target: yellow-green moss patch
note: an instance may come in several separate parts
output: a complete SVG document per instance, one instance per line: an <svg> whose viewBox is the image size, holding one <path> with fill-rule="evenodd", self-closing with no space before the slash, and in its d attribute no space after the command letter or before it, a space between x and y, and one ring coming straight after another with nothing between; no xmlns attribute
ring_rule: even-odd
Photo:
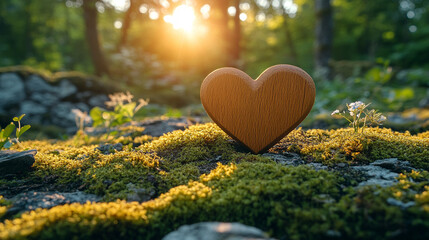
<svg viewBox="0 0 429 240"><path fill-rule="evenodd" d="M295 152L305 156L305 159L309 161L317 161L327 164L331 164L341 162L348 162L352 164L364 164L375 160L389 158L396 158L403 160L410 161L413 166L427 170L429 169L429 140L426 136L428 132L416 135L412 135L409 133L403 133L395 132L389 129L373 128L366 128L363 134L356 134L350 129L326 130L321 130L317 129L305 131L301 129L294 130L279 143L270 150L274 152L285 152L283 151Z"/></svg>
<svg viewBox="0 0 429 240"><path fill-rule="evenodd" d="M429 214L425 209L427 205L426 199L429 173L425 172L415 172L400 176L399 183L389 188L365 187L360 189L342 188L342 178L333 173L325 171L317 171L307 167L287 167L272 163L254 163L244 162L237 164L220 165L210 173L202 175L198 181L191 181L187 184L173 188L167 193L154 200L140 204L135 202L129 203L123 202L75 204L56 207L49 210L40 209L27 213L16 219L0 223L0 238L5 239L27 238L32 239L74 238L85 239L95 238L112 239L158 239L181 225L204 221L236 221L261 228L277 238L298 239L331 239L333 234L338 235L345 239L388 239L392 238L423 239L428 236ZM404 209L388 203L390 198L403 202L412 201L416 203Z"/></svg>

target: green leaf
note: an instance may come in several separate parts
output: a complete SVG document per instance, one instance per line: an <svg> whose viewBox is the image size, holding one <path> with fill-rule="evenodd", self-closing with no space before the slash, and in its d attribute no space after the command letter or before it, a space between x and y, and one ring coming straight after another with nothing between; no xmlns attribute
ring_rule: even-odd
<svg viewBox="0 0 429 240"><path fill-rule="evenodd" d="M22 114L18 119L18 121L22 121L20 120L27 114Z"/></svg>
<svg viewBox="0 0 429 240"><path fill-rule="evenodd" d="M97 120L101 119L102 111L99 107L95 107L90 110L90 115L93 120L93 121L97 121Z"/></svg>
<svg viewBox="0 0 429 240"><path fill-rule="evenodd" d="M90 117L92 118L93 122L93 127L95 127L103 124L104 120L102 119L102 115L103 111L98 107L95 107L90 110Z"/></svg>
<svg viewBox="0 0 429 240"><path fill-rule="evenodd" d="M14 117L13 120L14 121L18 121L16 122L21 121L21 119L27 114L23 114L18 117Z"/></svg>
<svg viewBox="0 0 429 240"><path fill-rule="evenodd" d="M3 136L4 138L8 138L11 135L15 128L15 125L12 123L10 123L4 130Z"/></svg>
<svg viewBox="0 0 429 240"><path fill-rule="evenodd" d="M132 103L129 103L125 105L123 105L123 109L125 110L127 116L131 117L131 119L134 115L134 110L136 106L136 103L134 102L130 102Z"/></svg>
<svg viewBox="0 0 429 240"><path fill-rule="evenodd" d="M31 126L30 125L26 125L22 127L21 128L21 129L19 133L17 133L17 136L18 138L25 132L29 129L30 129Z"/></svg>

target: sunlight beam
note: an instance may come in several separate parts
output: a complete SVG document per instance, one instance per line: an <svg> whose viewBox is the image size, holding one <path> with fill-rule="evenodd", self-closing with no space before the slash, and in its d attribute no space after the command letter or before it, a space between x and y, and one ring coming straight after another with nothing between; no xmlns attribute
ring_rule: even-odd
<svg viewBox="0 0 429 240"><path fill-rule="evenodd" d="M164 19L165 22L172 24L174 29L181 29L187 32L192 32L194 25L195 17L196 19L193 7L186 5L180 5L174 10L172 15L165 16Z"/></svg>

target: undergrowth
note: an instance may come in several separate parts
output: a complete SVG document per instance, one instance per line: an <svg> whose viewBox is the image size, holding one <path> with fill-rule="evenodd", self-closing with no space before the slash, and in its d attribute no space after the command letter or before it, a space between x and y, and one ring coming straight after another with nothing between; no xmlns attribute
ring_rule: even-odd
<svg viewBox="0 0 429 240"><path fill-rule="evenodd" d="M82 190L102 196L105 202L67 205L25 213L20 217L0 223L0 239L18 238L39 239L64 238L74 236L80 239L107 238L158 239L181 225L205 221L218 221L239 222L260 228L276 238L297 239L329 239L335 237L351 239L373 238L382 239L409 237L416 239L425 239L429 225L429 175L425 170L429 169L429 144L427 132L416 135L394 132L388 129L368 128L361 134L353 134L353 129L323 130L295 130L269 151L277 153L294 152L300 154L305 162L320 162L327 165L343 162L362 165L380 159L393 157L410 162L412 166L422 170L401 174L396 185L387 188L373 187L356 188L335 172L317 171L310 167L302 166L297 167L280 165L269 158L244 151L214 124L194 125L183 131L175 131L155 139L148 139L119 151L102 152L85 139L53 142L45 141L26 141L21 144L26 148L36 148L38 152L32 175L37 182L55 175L55 184L83 186ZM154 192L151 201L141 203L125 201L134 189L143 189ZM406 208L392 205L392 199L403 203L414 202ZM132 143L143 135L130 134L125 141ZM115 138L109 143L118 143Z"/></svg>

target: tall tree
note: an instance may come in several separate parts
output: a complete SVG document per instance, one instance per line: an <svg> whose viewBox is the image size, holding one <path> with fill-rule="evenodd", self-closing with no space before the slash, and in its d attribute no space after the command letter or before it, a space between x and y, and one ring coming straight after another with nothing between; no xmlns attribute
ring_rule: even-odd
<svg viewBox="0 0 429 240"><path fill-rule="evenodd" d="M95 75L100 76L105 75L109 75L109 70L105 59L101 49L100 42L98 34L97 23L98 12L95 5L97 1L95 0L83 0L83 14L85 25L85 35L88 45L95 72Z"/></svg>
<svg viewBox="0 0 429 240"><path fill-rule="evenodd" d="M128 32L131 26L133 16L137 10L139 6L139 0L130 0L130 4L128 9L127 10L124 14L124 15L122 23L121 33L116 49L118 52L125 45L126 45L128 37Z"/></svg>
<svg viewBox="0 0 429 240"><path fill-rule="evenodd" d="M331 56L331 52L333 36L333 12L331 2L331 0L316 0L315 3L316 21L316 25L315 32L316 30L315 53L315 65L316 71L321 77L325 79L329 79L331 74L329 63Z"/></svg>

